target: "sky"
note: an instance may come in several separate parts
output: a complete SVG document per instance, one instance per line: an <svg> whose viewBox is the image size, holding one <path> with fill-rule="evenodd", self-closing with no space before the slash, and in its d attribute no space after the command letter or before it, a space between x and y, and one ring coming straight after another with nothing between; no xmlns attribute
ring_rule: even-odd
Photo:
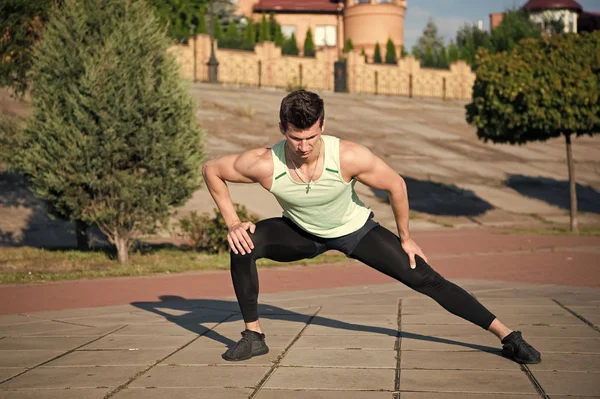
<svg viewBox="0 0 600 399"><path fill-rule="evenodd" d="M508 8L518 8L525 4L527 0L408 0L405 17L404 38L405 47L410 50L417 40L421 36L429 18L432 17L438 28L439 35L445 37L445 42L449 43L450 39L455 37L457 29L465 23L475 23L479 20L483 21L484 30L489 31L489 14L503 11ZM575 0L582 6L584 11L600 12L600 0Z"/></svg>

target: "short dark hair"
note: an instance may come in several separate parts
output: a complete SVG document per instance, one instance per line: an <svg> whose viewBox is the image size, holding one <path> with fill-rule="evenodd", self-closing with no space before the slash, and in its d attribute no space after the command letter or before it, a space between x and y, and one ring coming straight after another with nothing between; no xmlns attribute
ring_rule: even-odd
<svg viewBox="0 0 600 399"><path fill-rule="evenodd" d="M319 119L322 128L324 119L324 103L321 97L315 93L304 90L297 90L289 94L282 100L280 110L280 120L283 130L286 131L291 124L294 128L303 130L308 128L315 124Z"/></svg>

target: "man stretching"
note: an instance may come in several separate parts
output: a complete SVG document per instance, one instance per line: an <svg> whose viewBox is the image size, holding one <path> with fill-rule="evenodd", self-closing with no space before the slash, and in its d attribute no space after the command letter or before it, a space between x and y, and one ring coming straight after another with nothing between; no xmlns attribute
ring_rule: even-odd
<svg viewBox="0 0 600 399"><path fill-rule="evenodd" d="M427 258L409 234L409 206L405 182L390 166L362 145L322 134L325 126L323 101L316 93L300 90L288 94L281 102L279 128L285 138L270 148L259 148L209 161L203 166L203 173L207 186L229 229L227 237L231 250L231 274L236 295L246 327L241 340L223 354L225 360L237 361L268 353L268 349L259 322L257 303L259 288L256 260L262 258L285 262L314 257L330 249L338 250L430 297L450 312L488 330L501 340L503 355L521 363L540 363L541 354L523 339L520 332L510 330L472 296L460 287L446 280L428 265ZM245 183L257 183L273 194L283 209L283 216L260 221L256 224L241 221L235 211L226 182ZM372 220L373 214L359 199L354 189L357 180L370 187L388 192L398 231L398 236Z"/></svg>

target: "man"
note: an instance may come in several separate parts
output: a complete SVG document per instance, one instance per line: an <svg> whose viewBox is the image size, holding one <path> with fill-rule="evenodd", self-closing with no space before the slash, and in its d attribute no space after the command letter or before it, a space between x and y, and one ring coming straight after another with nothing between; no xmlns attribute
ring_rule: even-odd
<svg viewBox="0 0 600 399"><path fill-rule="evenodd" d="M444 279L427 264L427 258L409 234L409 207L405 182L393 169L364 146L322 134L325 126L323 100L315 93L302 90L290 93L281 101L279 129L286 139L269 148L259 148L209 161L204 165L203 172L207 186L229 229L227 237L231 250L231 272L234 288L246 327L240 340L223 355L226 360L239 361L267 353L268 349L259 323L257 303L259 285L255 260L265 258L285 262L314 257L330 249L338 250L432 298L448 311L471 322L496 335L503 345L502 354L520 363L537 363L541 361L540 353L523 340L520 332L510 330L473 297L460 287ZM258 183L274 195L283 209L283 217L264 220L256 224L241 221L235 211L226 182L247 183ZM387 191L396 220L398 236L373 221L371 212L360 200L353 188L357 180L373 188Z"/></svg>

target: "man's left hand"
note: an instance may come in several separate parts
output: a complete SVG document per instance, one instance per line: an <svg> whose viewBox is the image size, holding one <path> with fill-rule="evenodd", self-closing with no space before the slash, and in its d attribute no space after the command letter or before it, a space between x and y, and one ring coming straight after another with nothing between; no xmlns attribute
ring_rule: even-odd
<svg viewBox="0 0 600 399"><path fill-rule="evenodd" d="M421 249L414 240L409 238L401 241L402 247L409 257L410 265L411 269L416 269L416 264L415 255L419 255L426 262L428 262L426 257Z"/></svg>

